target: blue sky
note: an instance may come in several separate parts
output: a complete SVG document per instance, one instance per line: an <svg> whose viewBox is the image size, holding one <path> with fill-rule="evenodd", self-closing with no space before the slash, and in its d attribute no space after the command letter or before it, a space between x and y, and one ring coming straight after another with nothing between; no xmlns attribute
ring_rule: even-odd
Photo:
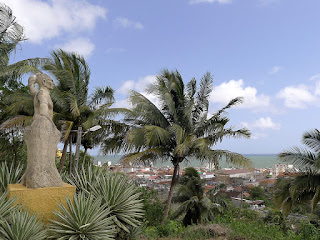
<svg viewBox="0 0 320 240"><path fill-rule="evenodd" d="M52 0L48 1L34 0L0 0L11 7L19 23L24 26L29 40L22 44L15 56L16 61L27 58L49 56L51 51L59 47L71 51L77 51L85 56L90 66L92 74L90 86L91 92L95 87L108 85L116 90L116 106L126 106L126 93L130 88L142 92L146 84L152 82L154 78L163 68L176 69L181 73L186 83L194 76L199 80L204 73L208 71L214 75L214 90L210 99L210 111L214 112L234 97L243 96L245 100L244 104L229 111L230 125L237 127L248 127L252 132L252 139L232 140L227 139L216 147L242 153L276 153L295 145L299 145L303 132L319 127L320 117L320 27L320 1L316 0L301 1L295 0L173 0L160 1L150 0ZM97 148L90 153L97 154Z"/></svg>

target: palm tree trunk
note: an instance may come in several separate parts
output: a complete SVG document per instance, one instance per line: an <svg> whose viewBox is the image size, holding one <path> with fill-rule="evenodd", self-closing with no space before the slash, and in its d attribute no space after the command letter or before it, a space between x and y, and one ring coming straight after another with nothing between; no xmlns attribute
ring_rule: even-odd
<svg viewBox="0 0 320 240"><path fill-rule="evenodd" d="M85 149L82 162L82 167L83 169L85 165L85 161L87 152L87 148L85 148Z"/></svg>
<svg viewBox="0 0 320 240"><path fill-rule="evenodd" d="M69 143L69 174L71 174L72 170L72 161L73 157L72 156L72 139L70 136Z"/></svg>
<svg viewBox="0 0 320 240"><path fill-rule="evenodd" d="M238 219L240 219L242 210L243 200L243 188L242 186L241 195L241 200L240 204L239 211Z"/></svg>
<svg viewBox="0 0 320 240"><path fill-rule="evenodd" d="M174 166L174 170L173 175L169 192L168 197L164 214L161 224L163 225L165 220L167 219L170 207L173 194L173 190L176 182L178 170L179 168L179 162L175 165Z"/></svg>
<svg viewBox="0 0 320 240"><path fill-rule="evenodd" d="M64 142L64 146L62 154L59 165L58 169L59 173L60 173L64 165L66 157L67 150L69 138Z"/></svg>

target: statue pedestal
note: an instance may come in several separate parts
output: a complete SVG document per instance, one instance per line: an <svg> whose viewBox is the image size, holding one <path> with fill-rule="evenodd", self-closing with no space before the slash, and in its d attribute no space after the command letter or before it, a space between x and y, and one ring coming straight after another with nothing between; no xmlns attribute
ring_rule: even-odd
<svg viewBox="0 0 320 240"><path fill-rule="evenodd" d="M64 183L62 187L51 187L31 189L26 187L21 184L8 184L8 198L17 197L15 204L21 204L23 208L27 210L31 213L34 213L47 224L49 219L55 219L54 211L59 209L58 204L62 204L66 207L66 197L72 199L74 194L76 190L75 186Z"/></svg>

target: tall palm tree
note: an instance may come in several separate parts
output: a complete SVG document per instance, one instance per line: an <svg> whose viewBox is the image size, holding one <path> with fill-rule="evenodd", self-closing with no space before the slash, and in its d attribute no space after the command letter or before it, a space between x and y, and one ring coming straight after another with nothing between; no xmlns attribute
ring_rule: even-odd
<svg viewBox="0 0 320 240"><path fill-rule="evenodd" d="M65 158L68 144L70 140L75 141L75 135L71 133L81 127L86 130L95 125L102 123L106 117L113 111L109 109L114 100L113 95L114 91L110 86L97 88L91 96L89 96L90 69L87 63L83 57L73 52L67 52L60 49L52 52L49 63L44 66L43 69L52 74L57 81L57 87L53 90L51 95L54 103L54 109L55 113L54 117L56 121L66 133L64 139L64 146L59 169L61 172ZM83 143L85 147L85 151L92 146L93 143L88 142L88 138L84 138ZM76 162L74 166L78 166Z"/></svg>
<svg viewBox="0 0 320 240"><path fill-rule="evenodd" d="M302 143L307 146L310 150L304 148L294 147L288 150L282 152L278 155L280 159L286 162L290 162L300 169L301 174L294 178L293 180L285 182L279 189L276 195L276 200L279 206L283 209L285 214L289 213L294 203L300 203L306 202L311 200L312 209L314 210L320 200L320 132L318 129L314 129L303 134Z"/></svg>
<svg viewBox="0 0 320 240"><path fill-rule="evenodd" d="M27 89L19 80L26 74L33 72L39 72L38 68L48 60L44 58L36 58L23 60L14 63L10 63L10 59L20 42L26 40L23 27L17 23L15 18L10 8L4 4L0 4L0 86L0 117L1 131L0 135L1 151L6 156L14 156L13 161L17 163L19 150L23 144L19 126L30 120L31 119L24 116L18 116L22 114L25 115L26 112L34 112L28 110L28 103L32 102L32 98L26 94Z"/></svg>
<svg viewBox="0 0 320 240"><path fill-rule="evenodd" d="M177 181L179 167L181 163L191 157L195 157L201 160L211 161L218 163L220 159L225 158L227 162L242 165L250 165L250 161L242 155L225 150L214 150L211 148L219 142L225 137L250 137L250 131L244 128L235 130L231 127L225 128L229 120L224 114L227 109L242 102L242 98L236 98L230 101L226 106L209 117L209 96L212 90L212 84L213 80L209 72L202 77L199 90L197 92L197 83L194 78L185 86L179 71L173 71L163 70L161 74L156 77L156 81L148 87L148 93L155 95L157 98L157 105L143 95L135 91L131 91L129 99L132 106L131 111L126 115L125 122L113 127L113 134L105 139L102 149L106 152L117 152L121 151L127 153L122 160L126 162L151 161L162 160L170 160L174 167L173 175L167 201L165 212L163 217L163 221L167 218L171 202L174 187Z"/></svg>

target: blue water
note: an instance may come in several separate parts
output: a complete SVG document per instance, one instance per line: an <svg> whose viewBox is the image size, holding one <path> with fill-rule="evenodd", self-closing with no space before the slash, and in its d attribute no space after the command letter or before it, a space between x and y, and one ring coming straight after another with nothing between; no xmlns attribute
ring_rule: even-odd
<svg viewBox="0 0 320 240"><path fill-rule="evenodd" d="M248 154L244 156L250 159L253 163L255 168L261 168L272 167L276 164L281 163L276 154ZM112 164L117 164L121 157L120 155L107 155L105 156L101 155L97 155L99 156L94 156L96 164L99 160L102 164L107 161L111 161ZM185 167L190 166L194 167L205 166L206 164L205 162L201 162L195 159L191 159L184 161L181 165ZM159 161L154 164L154 166L158 167L163 166L171 166L171 163L168 161ZM231 167L233 166L223 161L220 163L220 167Z"/></svg>

